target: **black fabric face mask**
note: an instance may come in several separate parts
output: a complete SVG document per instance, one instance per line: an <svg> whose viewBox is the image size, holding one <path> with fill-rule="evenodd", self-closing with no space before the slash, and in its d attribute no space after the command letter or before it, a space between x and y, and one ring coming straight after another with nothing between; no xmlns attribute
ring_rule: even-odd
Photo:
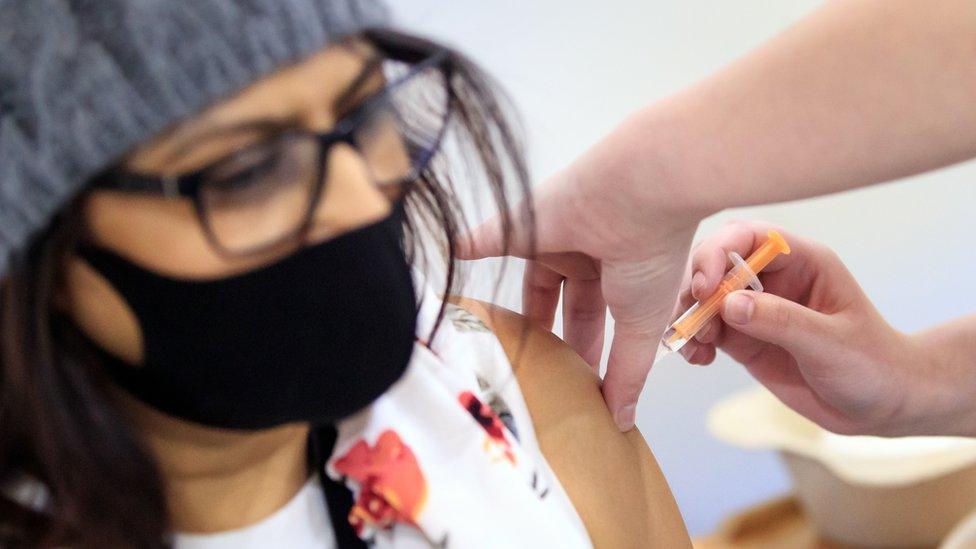
<svg viewBox="0 0 976 549"><path fill-rule="evenodd" d="M135 313L143 334L144 356L143 365L131 365L93 344L95 351L104 361L113 380L143 402L165 413L209 426L242 429L266 428L291 422L331 423L368 405L398 379L405 370L412 352L417 309L411 275L402 250L399 208L395 213L379 222L299 250L273 264L227 278L200 280L177 279L151 272L106 249L83 245L78 253L113 285Z"/></svg>

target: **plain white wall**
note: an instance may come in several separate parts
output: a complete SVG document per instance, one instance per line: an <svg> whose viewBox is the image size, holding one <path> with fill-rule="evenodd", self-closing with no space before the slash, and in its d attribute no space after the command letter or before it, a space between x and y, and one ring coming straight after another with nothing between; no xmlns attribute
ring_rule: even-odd
<svg viewBox="0 0 976 549"><path fill-rule="evenodd" d="M817 3L811 0L685 0L605 0L601 2L484 0L397 0L392 3L399 25L438 38L464 50L496 76L512 95L527 129L529 161L538 180L567 163L634 109L685 86L735 58L813 9ZM835 248L883 313L898 329L914 330L976 309L971 289L976 276L976 256L971 245L976 232L976 165L971 163L909 180L825 198L726 212L705 221L698 235L714 232L727 217L764 218ZM638 409L638 424L657 456L693 535L708 533L727 513L788 490L788 479L774 454L739 451L717 442L704 431L705 413L717 400L754 383L740 367L722 355L710 368L695 368L672 356L654 368ZM519 271L516 263L498 300L517 309Z"/></svg>

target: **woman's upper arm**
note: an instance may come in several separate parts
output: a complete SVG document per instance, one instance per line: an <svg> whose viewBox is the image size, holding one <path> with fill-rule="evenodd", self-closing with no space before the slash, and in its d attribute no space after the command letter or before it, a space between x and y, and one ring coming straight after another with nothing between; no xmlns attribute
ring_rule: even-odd
<svg viewBox="0 0 976 549"><path fill-rule="evenodd" d="M690 540L672 494L642 435L635 429L625 433L619 432L603 401L598 379L586 363L556 336L536 326L529 326L524 317L502 308L465 298L454 298L457 303L486 322L497 335L511 361L530 412L540 447L583 520L596 547L690 547Z"/></svg>

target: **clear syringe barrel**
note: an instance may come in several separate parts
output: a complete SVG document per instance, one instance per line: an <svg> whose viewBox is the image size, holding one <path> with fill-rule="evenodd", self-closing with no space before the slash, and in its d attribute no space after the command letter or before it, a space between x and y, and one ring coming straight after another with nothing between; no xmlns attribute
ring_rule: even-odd
<svg viewBox="0 0 976 549"><path fill-rule="evenodd" d="M763 291L763 287L757 276L779 253L790 254L790 249L784 238L776 230L769 230L768 239L745 260L738 253L730 252L729 257L733 267L723 278L715 292L707 298L694 304L670 325L662 339L662 347L672 352L677 351L712 319L719 311L726 296L732 292L749 287L756 291Z"/></svg>

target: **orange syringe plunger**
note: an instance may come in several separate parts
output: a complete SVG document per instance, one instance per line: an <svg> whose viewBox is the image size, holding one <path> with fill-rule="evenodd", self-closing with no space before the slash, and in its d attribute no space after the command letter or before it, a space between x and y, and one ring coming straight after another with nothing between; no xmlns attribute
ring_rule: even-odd
<svg viewBox="0 0 976 549"><path fill-rule="evenodd" d="M696 303L677 319L666 331L662 340L663 347L670 351L677 351L717 314L725 297L731 292L749 287L757 291L763 291L763 287L757 276L778 254L790 254L789 246L783 237L775 230L768 230L768 239L745 260L735 252L728 253L733 267L725 276L714 293L704 300Z"/></svg>

